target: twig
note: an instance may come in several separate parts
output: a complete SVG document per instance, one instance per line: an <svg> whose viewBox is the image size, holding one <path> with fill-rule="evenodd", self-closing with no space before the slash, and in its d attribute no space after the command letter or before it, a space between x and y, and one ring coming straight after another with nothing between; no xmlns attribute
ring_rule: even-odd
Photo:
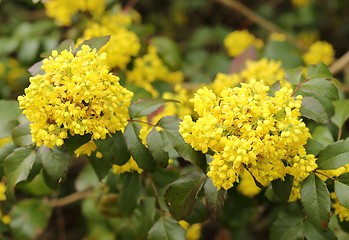
<svg viewBox="0 0 349 240"><path fill-rule="evenodd" d="M323 173L318 171L315 169L314 172L315 173L326 177L334 181L336 181L336 178L334 178Z"/></svg>
<svg viewBox="0 0 349 240"><path fill-rule="evenodd" d="M335 74L339 72L343 69L345 68L345 66L349 64L349 51L347 51L344 55L334 62L329 68L332 74Z"/></svg>
<svg viewBox="0 0 349 240"><path fill-rule="evenodd" d="M339 128L337 139L337 141L341 140L342 130L342 128Z"/></svg>
<svg viewBox="0 0 349 240"><path fill-rule="evenodd" d="M48 200L48 204L53 207L60 207L68 205L83 199L89 197L93 190L89 189L81 192L76 192L70 195L57 199Z"/></svg>

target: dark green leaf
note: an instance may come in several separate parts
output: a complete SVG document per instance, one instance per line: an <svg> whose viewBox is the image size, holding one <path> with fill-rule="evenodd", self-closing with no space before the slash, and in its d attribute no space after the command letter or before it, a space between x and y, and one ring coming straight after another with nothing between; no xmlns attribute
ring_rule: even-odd
<svg viewBox="0 0 349 240"><path fill-rule="evenodd" d="M207 177L206 175L200 172L192 172L192 173L185 175L179 179L169 185L166 191L165 196L165 200L170 211L172 215L176 220L180 220L189 215L193 208L195 201L196 196L202 187Z"/></svg>
<svg viewBox="0 0 349 240"><path fill-rule="evenodd" d="M272 224L270 236L270 240L289 240L302 239L303 235L304 227L303 229L304 222L303 218L294 216L287 216L287 215L283 217L278 219Z"/></svg>
<svg viewBox="0 0 349 240"><path fill-rule="evenodd" d="M330 211L331 205L330 194L325 183L316 175L314 173L310 173L310 175L303 181L301 189L301 201L308 219L313 225L319 229L323 230L327 230L329 221Z"/></svg>
<svg viewBox="0 0 349 240"><path fill-rule="evenodd" d="M10 120L12 121L0 121L0 138L4 138L10 136L11 136L13 130L18 124L19 123L15 120Z"/></svg>
<svg viewBox="0 0 349 240"><path fill-rule="evenodd" d="M52 207L44 202L44 201L32 199L28 199L22 201L12 207L10 214L12 220L10 223L11 230L13 235L16 239L21 240L38 239L39 236L44 230L48 224L50 216L52 212Z"/></svg>
<svg viewBox="0 0 349 240"><path fill-rule="evenodd" d="M155 127L149 132L149 133L147 137L147 144L149 149L153 156L155 161L158 165L162 167L166 167L168 164L169 156L168 152L165 151L164 143L163 142L160 134Z"/></svg>
<svg viewBox="0 0 349 240"><path fill-rule="evenodd" d="M328 116L324 108L318 100L312 97L304 97L302 101L302 105L300 111L302 115L303 116L310 119L314 120L316 122L324 124L329 122Z"/></svg>
<svg viewBox="0 0 349 240"><path fill-rule="evenodd" d="M317 156L319 152L325 148L326 147L319 142L313 139L309 138L307 142L306 148L306 152L309 154L314 154L312 155Z"/></svg>
<svg viewBox="0 0 349 240"><path fill-rule="evenodd" d="M344 173L338 177L334 183L334 188L339 201L344 207L349 208L349 173Z"/></svg>
<svg viewBox="0 0 349 240"><path fill-rule="evenodd" d="M269 41L266 45L264 49L264 53L263 56L269 59L281 60L282 64L284 68L294 68L299 66L302 64L302 60L299 53L299 49L298 49L293 45L287 42L273 41Z"/></svg>
<svg viewBox="0 0 349 240"><path fill-rule="evenodd" d="M14 151L13 150L17 148L18 147L14 145L14 144L10 142L10 143L3 145L0 149L0 165L3 164L4 159L10 154Z"/></svg>
<svg viewBox="0 0 349 240"><path fill-rule="evenodd" d="M38 153L42 163L44 170L47 174L52 180L53 182L58 183L59 183L66 178L68 168L70 164L70 156L67 152L62 149L58 148L53 148L53 149L43 146L39 148Z"/></svg>
<svg viewBox="0 0 349 240"><path fill-rule="evenodd" d="M335 169L345 165L349 163L349 141L345 141L341 140L327 146L327 147L320 151L317 162L318 168L319 169L324 170Z"/></svg>
<svg viewBox="0 0 349 240"><path fill-rule="evenodd" d="M286 175L286 176L284 180L278 179L272 181L272 187L277 197L282 201L288 202L289 198L293 184L293 179L295 178L291 175Z"/></svg>
<svg viewBox="0 0 349 240"><path fill-rule="evenodd" d="M338 95L338 90L336 86L331 82L328 80L321 78L314 78L316 79L311 79L303 84L302 85L301 87L302 91L306 92L313 95L314 96L319 95L332 100L337 100L339 96Z"/></svg>
<svg viewBox="0 0 349 240"><path fill-rule="evenodd" d="M205 204L204 205L200 199L196 199L195 202L194 206L191 213L183 219L187 222L191 224L197 223L201 223L205 221L209 218L209 215L208 210Z"/></svg>
<svg viewBox="0 0 349 240"><path fill-rule="evenodd" d="M297 68L290 69L286 69L285 72L286 79L290 84L295 85L299 85L301 83L302 79L302 69L301 67L297 67Z"/></svg>
<svg viewBox="0 0 349 240"><path fill-rule="evenodd" d="M174 116L164 116L166 117L162 117L156 124L156 126L166 129L171 130L176 130L178 131L180 119L178 117Z"/></svg>
<svg viewBox="0 0 349 240"><path fill-rule="evenodd" d="M153 226L150 230L148 234L148 240L184 240L186 239L185 234L185 230L180 226L178 222L168 217L161 217Z"/></svg>
<svg viewBox="0 0 349 240"><path fill-rule="evenodd" d="M134 123L130 122L126 126L125 130L124 135L128 149L139 167L146 171L151 172L155 171L156 167L156 164L154 159L148 148L147 148L143 144L139 136L140 128L140 126Z"/></svg>
<svg viewBox="0 0 349 240"><path fill-rule="evenodd" d="M112 167L112 165L109 160L108 160L105 158L98 158L96 157L96 153L92 153L90 157L88 158L91 165L96 174L101 181L110 171Z"/></svg>
<svg viewBox="0 0 349 240"><path fill-rule="evenodd" d="M349 99L345 99L347 100L342 100L334 101L333 103L335 112L334 116L332 116L331 120L338 128L342 128L345 122L348 120L349 116Z"/></svg>
<svg viewBox="0 0 349 240"><path fill-rule="evenodd" d="M181 63L181 58L179 49L177 45L174 41L167 37L156 37L152 38L151 43L157 48L158 52L158 53L161 58L170 68L175 69L179 68Z"/></svg>
<svg viewBox="0 0 349 240"><path fill-rule="evenodd" d="M336 240L337 238L331 229L327 229L327 231L324 231L320 230L317 228L312 224L306 221L304 224L304 237L308 240Z"/></svg>
<svg viewBox="0 0 349 240"><path fill-rule="evenodd" d="M32 138L29 125L30 124L29 120L25 118L25 121L23 121L17 126L13 129L12 134L12 139L14 143L15 144L20 147L30 146L33 142L32 143Z"/></svg>
<svg viewBox="0 0 349 240"><path fill-rule="evenodd" d="M109 41L110 37L109 35L107 36L97 37L87 40L83 41L75 50L74 48L74 53L76 53L80 50L83 45L89 45L91 49L94 49L94 47L97 51L102 47Z"/></svg>
<svg viewBox="0 0 349 240"><path fill-rule="evenodd" d="M311 135L312 135L312 139L316 140L318 142L324 146L325 147L330 144L334 142L334 139L332 134L330 130L327 126L322 126L320 125L315 128Z"/></svg>
<svg viewBox="0 0 349 240"><path fill-rule="evenodd" d="M143 100L145 99L141 99L137 101L132 103L129 110L130 117L133 118L145 116L147 116L155 112L161 108L166 102L177 102L174 100L159 99L153 100L154 99L149 99Z"/></svg>
<svg viewBox="0 0 349 240"><path fill-rule="evenodd" d="M101 152L103 154L103 158L105 158L109 160L112 164L123 165L130 159L130 154L127 148L127 146L124 138L120 130L110 137L105 138L107 139L101 140L96 140L95 143L97 147L97 151Z"/></svg>
<svg viewBox="0 0 349 240"><path fill-rule="evenodd" d="M223 209L226 195L226 191L223 189L217 190L217 188L213 185L212 181L209 177L205 182L204 189L206 200L207 207L209 211L210 215L214 220L218 219Z"/></svg>
<svg viewBox="0 0 349 240"><path fill-rule="evenodd" d="M118 204L121 212L126 215L131 215L135 208L137 207L138 203L138 199L140 195L141 185L139 177L140 176L136 173L125 173L120 176L122 182L122 186L120 192Z"/></svg>
<svg viewBox="0 0 349 240"><path fill-rule="evenodd" d="M4 171L7 178L7 194L10 199L15 199L14 192L15 187L19 182L26 181L36 159L36 151L31 148L17 148L9 155L8 155L4 161Z"/></svg>
<svg viewBox="0 0 349 240"><path fill-rule="evenodd" d="M332 75L329 69L325 64L321 63L320 63L316 65L309 65L307 71L306 76L307 74L307 78L328 78L328 79L332 78Z"/></svg>
<svg viewBox="0 0 349 240"><path fill-rule="evenodd" d="M71 136L71 135L66 139L64 141L64 145L70 154L73 155L75 150L78 149L78 148L91 140L91 135L89 134L85 134L87 135L77 135Z"/></svg>

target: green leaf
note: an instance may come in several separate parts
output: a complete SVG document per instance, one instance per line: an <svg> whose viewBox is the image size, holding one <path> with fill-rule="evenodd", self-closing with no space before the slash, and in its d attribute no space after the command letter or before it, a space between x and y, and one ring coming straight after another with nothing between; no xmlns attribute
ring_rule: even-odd
<svg viewBox="0 0 349 240"><path fill-rule="evenodd" d="M145 116L147 116L157 111L167 102L178 102L174 100L158 99L155 100L151 99L140 99L137 101L132 103L129 110L130 117L133 118Z"/></svg>
<svg viewBox="0 0 349 240"><path fill-rule="evenodd" d="M102 47L110 40L110 36L109 35L107 36L97 37L87 40L83 41L75 50L74 48L74 53L76 53L80 50L83 45L89 45L91 49L94 49L94 47L97 51Z"/></svg>
<svg viewBox="0 0 349 240"><path fill-rule="evenodd" d="M302 68L300 67L296 67L298 68L286 69L285 70L285 75L286 79L290 84L295 85L299 85L301 83L302 79Z"/></svg>
<svg viewBox="0 0 349 240"><path fill-rule="evenodd" d="M132 214L134 210L138 205L138 199L140 195L141 187L139 176L137 173L125 173L120 176L120 178L122 182L122 186L120 191L118 205L121 212L127 216Z"/></svg>
<svg viewBox="0 0 349 240"><path fill-rule="evenodd" d="M332 78L332 75L329 69L325 64L321 63L314 65L309 65L306 74L307 78L325 78L329 79Z"/></svg>
<svg viewBox="0 0 349 240"><path fill-rule="evenodd" d="M33 144L29 124L30 124L29 120L25 118L25 120L23 121L17 126L13 129L12 134L12 139L14 143L15 144L20 147L24 147L29 146Z"/></svg>
<svg viewBox="0 0 349 240"><path fill-rule="evenodd" d="M308 219L313 225L319 229L323 230L327 230L328 228L331 204L330 195L325 183L314 173L310 173L310 175L303 181L301 189L301 201Z"/></svg>
<svg viewBox="0 0 349 240"><path fill-rule="evenodd" d="M223 209L226 196L226 191L223 189L217 190L217 188L213 185L212 180L209 178L205 181L204 190L206 200L206 204L209 211L210 215L214 220L218 219Z"/></svg>
<svg viewBox="0 0 349 240"><path fill-rule="evenodd" d="M176 43L172 40L170 38L161 36L162 37L156 37L152 38L151 43L155 46L158 51L158 53L161 58L165 63L167 65L171 68L174 69L178 69L180 66L182 61L181 60L180 52L178 47Z"/></svg>
<svg viewBox="0 0 349 240"><path fill-rule="evenodd" d="M71 50L69 49L74 50L74 41L70 39L67 39L63 41L54 49L56 49L58 53L60 53L64 50L66 50L70 51ZM50 56L51 56L51 52L46 52L41 54L41 57L46 58Z"/></svg>
<svg viewBox="0 0 349 240"><path fill-rule="evenodd" d="M304 237L308 240L336 240L337 238L331 229L327 229L327 231L324 231L320 230L317 228L312 224L306 221L304 224Z"/></svg>
<svg viewBox="0 0 349 240"><path fill-rule="evenodd" d="M185 230L180 226L178 222L168 217L161 217L153 226L150 230L148 234L148 240L184 240L186 239L185 234Z"/></svg>
<svg viewBox="0 0 349 240"><path fill-rule="evenodd" d="M169 210L174 218L177 220L181 220L182 219L190 214L193 208L195 201L196 196L202 187L207 177L206 175L200 172L192 172L192 173L185 175L179 179L169 185L166 191L165 196L165 200Z"/></svg>
<svg viewBox="0 0 349 240"><path fill-rule="evenodd" d="M349 141L345 141L341 140L327 146L327 147L320 151L317 161L318 169L323 170L325 170L336 169L349 163Z"/></svg>
<svg viewBox="0 0 349 240"><path fill-rule="evenodd" d="M334 183L334 188L339 201L344 207L349 208L349 173L344 173L338 177Z"/></svg>
<svg viewBox="0 0 349 240"><path fill-rule="evenodd" d="M144 239L153 225L155 220L156 220L156 216L157 210L155 206L156 202L154 197L147 197L140 200L139 208L140 210L140 215L142 219L137 227L137 231L138 239Z"/></svg>
<svg viewBox="0 0 349 240"><path fill-rule="evenodd" d="M21 112L21 110L19 108L18 101L12 100L0 100L0 112L1 112L0 116L0 120L3 121L7 121L16 120L20 114Z"/></svg>
<svg viewBox="0 0 349 240"><path fill-rule="evenodd" d="M97 158L96 156L96 152L93 152L89 158L88 158L91 165L94 171L100 180L102 180L110 171L112 167L112 165L108 159L101 157L103 158Z"/></svg>
<svg viewBox="0 0 349 240"><path fill-rule="evenodd" d="M345 122L348 120L349 116L349 99L344 99L346 100L341 100L335 101L333 102L335 114L332 116L331 120L338 128L342 128Z"/></svg>
<svg viewBox="0 0 349 240"><path fill-rule="evenodd" d="M127 148L127 146L124 138L121 131L118 131L110 137L108 136L106 139L102 140L96 140L95 143L97 147L97 151L101 152L103 154L103 158L105 158L109 160L112 164L123 165L130 159L130 154Z"/></svg>
<svg viewBox="0 0 349 240"><path fill-rule="evenodd" d="M38 74L43 75L45 74L45 71L41 69L41 68L43 64L43 60L41 61L40 61L34 64L28 69L29 73L33 76L40 75Z"/></svg>
<svg viewBox="0 0 349 240"><path fill-rule="evenodd" d="M31 199L27 199L20 202L13 206L10 213L11 219L10 225L12 233L15 238L19 240L24 240L37 239L44 230L48 224L52 211L52 207L43 201L39 200Z"/></svg>
<svg viewBox="0 0 349 240"><path fill-rule="evenodd" d="M300 56L301 56L298 49L293 45L287 42L273 41L269 41L266 45L264 49L264 52L263 56L269 59L281 60L282 64L284 68L294 68L299 66L302 65L302 60Z"/></svg>
<svg viewBox="0 0 349 240"><path fill-rule="evenodd" d="M169 130L177 130L178 132L179 123L181 120L176 116L164 116L166 117L162 117L156 124L156 126Z"/></svg>
<svg viewBox="0 0 349 240"><path fill-rule="evenodd" d="M303 235L303 226L304 222L303 218L294 216L289 216L287 215L283 217L278 219L272 224L270 236L270 240L289 240L302 239Z"/></svg>
<svg viewBox="0 0 349 240"><path fill-rule="evenodd" d="M10 136L11 136L13 129L18 125L18 121L14 120L10 121L0 121L0 138L4 138Z"/></svg>
<svg viewBox="0 0 349 240"><path fill-rule="evenodd" d="M339 96L338 95L338 90L336 86L331 82L328 80L321 78L311 78L310 80L301 85L302 92L306 92L313 95L314 96L319 95L332 100L337 100Z"/></svg>
<svg viewBox="0 0 349 240"><path fill-rule="evenodd" d="M312 155L317 156L321 150L322 150L326 147L319 142L313 139L310 138L307 140L306 151L308 154L314 154Z"/></svg>
<svg viewBox="0 0 349 240"><path fill-rule="evenodd" d="M52 194L52 190L46 184L42 173L38 173L33 179L33 180L28 183L27 182L24 184L20 184L16 187L19 189L23 192L25 192L31 194L31 195L40 197L47 196L51 194Z"/></svg>
<svg viewBox="0 0 349 240"><path fill-rule="evenodd" d="M52 180L53 182L58 183L59 183L66 178L68 168L70 164L70 155L65 151L59 148L53 148L53 149L43 146L41 146L38 151L39 156L41 160L44 170L47 174Z"/></svg>
<svg viewBox="0 0 349 240"><path fill-rule="evenodd" d="M163 142L160 134L155 127L149 132L149 133L147 137L147 144L149 149L153 156L155 161L158 165L162 167L166 167L168 164L169 156L168 152L165 151L164 143Z"/></svg>
<svg viewBox="0 0 349 240"><path fill-rule="evenodd" d="M315 128L311 135L312 135L312 139L313 139L320 143L325 147L330 144L334 142L334 139L332 134L330 130L327 126L322 126L320 125Z"/></svg>
<svg viewBox="0 0 349 240"><path fill-rule="evenodd" d="M13 150L17 148L18 147L14 145L14 144L10 142L10 143L3 145L0 149L0 165L4 164L3 163L3 162L7 156L13 152ZM1 166L0 168L1 170Z"/></svg>
<svg viewBox="0 0 349 240"><path fill-rule="evenodd" d="M303 116L307 118L311 119L318 123L325 124L329 122L328 116L324 108L318 100L312 97L304 97L302 101L302 105L300 111L302 115Z"/></svg>
<svg viewBox="0 0 349 240"><path fill-rule="evenodd" d="M15 186L22 181L26 181L36 159L36 151L32 148L17 148L9 155L8 155L4 161L4 171L7 178L7 186L6 190L7 192L7 196L11 199L15 198L14 194Z"/></svg>
<svg viewBox="0 0 349 240"><path fill-rule="evenodd" d="M289 198L293 184L294 177L291 175L286 175L285 180L277 179L273 181L272 182L272 187L274 191L274 192L279 199L286 202L290 199Z"/></svg>
<svg viewBox="0 0 349 240"><path fill-rule="evenodd" d="M201 223L205 221L209 218L208 210L205 204L202 203L201 199L196 198L195 203L191 213L183 219L186 221L191 224L197 223Z"/></svg>
<svg viewBox="0 0 349 240"><path fill-rule="evenodd" d="M126 126L125 130L124 135L128 149L139 167L148 172L153 172L156 168L156 164L154 159L149 149L144 146L140 138L139 137L140 130L140 126L134 123L130 122Z"/></svg>
<svg viewBox="0 0 349 240"><path fill-rule="evenodd" d="M91 140L91 134L88 134L84 135L77 135L71 136L71 135L66 139L64 141L64 145L68 151L71 155L74 155L74 151L79 148L79 147L83 145Z"/></svg>

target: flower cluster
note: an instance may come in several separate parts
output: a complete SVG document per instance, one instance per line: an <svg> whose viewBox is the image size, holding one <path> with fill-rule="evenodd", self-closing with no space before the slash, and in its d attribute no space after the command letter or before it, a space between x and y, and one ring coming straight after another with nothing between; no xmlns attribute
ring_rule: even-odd
<svg viewBox="0 0 349 240"><path fill-rule="evenodd" d="M236 31L232 32L225 37L224 42L225 48L227 49L228 53L231 57L235 57L239 55L243 52L248 48L252 46L253 46L259 49L263 47L263 41L255 37L250 33L246 30L242 30L240 31Z"/></svg>
<svg viewBox="0 0 349 240"><path fill-rule="evenodd" d="M333 62L335 53L333 48L332 45L324 41L317 41L311 45L308 51L303 55L303 59L307 66L308 65L313 64L317 64L321 62L327 65L331 64Z"/></svg>
<svg viewBox="0 0 349 240"><path fill-rule="evenodd" d="M130 62L132 56L137 56L141 47L140 42L137 36L134 32L128 30L127 27L132 21L131 16L122 13L118 13L110 16L106 16L102 18L101 23L91 22L88 26L84 31L83 36L84 37L77 42L81 42L85 39L90 39L96 37L100 37L110 35L110 39L98 52L107 52L107 64L112 68L117 67L121 69L125 69L127 64Z"/></svg>
<svg viewBox="0 0 349 240"><path fill-rule="evenodd" d="M58 25L67 26L71 25L71 20L74 15L79 11L84 11L89 12L95 14L99 14L103 12L105 4L105 0L79 0L75 1L63 0L50 0L44 2L45 7L47 16L51 17L51 18L55 19Z"/></svg>
<svg viewBox="0 0 349 240"><path fill-rule="evenodd" d="M4 183L2 182L0 182L0 202L2 201L6 201L7 199L6 194L5 196L6 188L6 187ZM5 214L4 215L0 209L0 217L1 221L5 224L9 224L11 220L11 217L9 215Z"/></svg>
<svg viewBox="0 0 349 240"><path fill-rule="evenodd" d="M334 212L338 217L341 222L345 221L349 221L349 209L343 206L339 201L335 192L333 192L331 193L331 197L333 204L332 202L332 207L334 210Z"/></svg>
<svg viewBox="0 0 349 240"><path fill-rule="evenodd" d="M182 82L184 78L182 71L170 71L167 66L166 66L158 55L156 47L152 45L149 45L147 53L143 57L135 58L133 70L126 72L127 81L132 84L136 86L140 86L152 94L153 97L157 97L158 93L151 84L156 80L163 81L172 84L176 84Z"/></svg>
<svg viewBox="0 0 349 240"><path fill-rule="evenodd" d="M202 227L201 224L198 223L190 224L187 222L183 220L179 221L179 224L185 229L186 233L186 239L189 240L199 240L201 236L201 231Z"/></svg>
<svg viewBox="0 0 349 240"><path fill-rule="evenodd" d="M30 78L30 83L29 87L25 89L25 95L18 97L20 107L31 123L30 127L33 140L38 146L43 145L51 148L55 146L59 146L63 144L68 135L80 135L91 134L91 139L103 139L109 134L123 129L127 123L128 115L128 108L130 104L133 93L122 87L119 83L119 78L111 73L108 67L105 63L106 59L106 54L100 54L96 53L96 49L92 49L87 45L83 45L79 51L74 55L71 51L65 50L60 53L54 50L51 57L44 59L41 69L46 72Z"/></svg>
<svg viewBox="0 0 349 240"><path fill-rule="evenodd" d="M200 116L195 123L189 115L185 116L179 130L185 141L195 149L206 153L210 150L214 153L212 162L209 163L210 168L208 175L218 189L222 188L227 189L231 188L235 182L239 182L239 178L247 169L254 178L265 186L274 179L283 179L287 173L294 176L295 188L299 188L299 184L316 166L314 155L307 154L304 147L310 135L309 130L299 117L302 100L302 96L291 97L293 90L285 87L275 92L275 96L268 96L269 87L262 82L251 80L250 83L242 83L241 87L229 88L224 89L218 97L212 91L206 88L199 89L191 100L194 104L194 111ZM295 189L292 194L298 197L298 193Z"/></svg>

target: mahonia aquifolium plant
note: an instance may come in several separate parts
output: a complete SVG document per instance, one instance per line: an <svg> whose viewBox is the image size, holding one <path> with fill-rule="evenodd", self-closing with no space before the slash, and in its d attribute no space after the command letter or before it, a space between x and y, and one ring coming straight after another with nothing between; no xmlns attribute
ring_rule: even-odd
<svg viewBox="0 0 349 240"><path fill-rule="evenodd" d="M232 187L235 182L239 182L239 178L245 170L249 171L257 181L265 186L275 179L283 179L288 174L294 176L294 184L290 200L296 200L299 196L300 183L317 167L314 155L306 153L305 145L310 137L309 130L300 118L300 109L302 102L302 96L292 97L293 90L284 86L272 96L268 95L269 87L262 82L251 80L250 83L242 83L241 87L225 88L218 97L206 87L199 89L191 100L194 104L194 109L199 117L195 123L188 114L181 123L179 130L185 141L195 149L207 153L210 149L213 153L213 160L209 163L210 169L207 175L212 179L213 183L218 189L222 188L226 190Z"/></svg>
<svg viewBox="0 0 349 240"><path fill-rule="evenodd" d="M38 146L44 145L50 148L63 145L66 138L70 135L82 135L91 134L91 139L105 139L107 135L123 129L127 123L128 117L128 111L133 93L129 91L120 85L118 77L109 72L109 68L106 64L106 53L98 54L96 49L92 49L87 45L83 45L75 55L72 51L64 50L59 54L55 49L49 58L43 60L43 64L41 68L45 73L30 78L30 83L29 87L25 89L25 95L18 97L20 107L31 123L30 126L33 142Z"/></svg>

